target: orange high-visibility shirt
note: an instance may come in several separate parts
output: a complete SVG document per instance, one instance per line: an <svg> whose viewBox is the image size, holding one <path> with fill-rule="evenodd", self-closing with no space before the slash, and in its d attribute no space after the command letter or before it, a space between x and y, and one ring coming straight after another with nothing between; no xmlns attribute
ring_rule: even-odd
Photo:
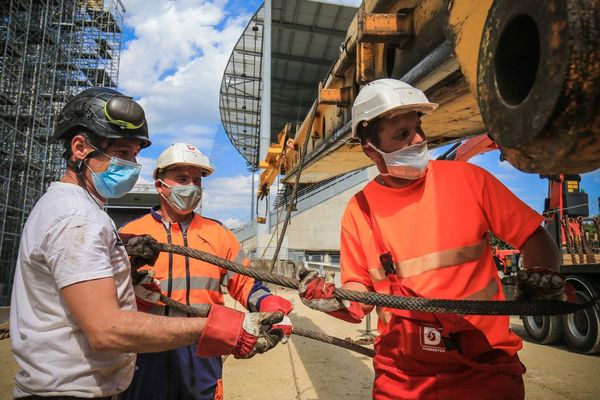
<svg viewBox="0 0 600 400"><path fill-rule="evenodd" d="M199 307L208 304L225 304L221 287L226 287L230 295L250 311L257 311L260 300L271 293L252 278L232 272L200 260L171 253L161 252L154 266L155 278L159 280L163 294L181 303ZM147 234L153 236L158 242L171 243L196 249L248 266L249 261L233 233L224 227L217 221L203 217L195 213L185 234L178 223L165 226L159 214L153 209L150 213L128 223L119 230L123 233L140 235Z"/></svg>
<svg viewBox="0 0 600 400"><path fill-rule="evenodd" d="M494 177L483 169L468 163L453 161L430 161L426 176L405 187L391 188L372 181L363 189L371 210L372 217L379 230L384 250L392 253L400 283L422 297L433 298L487 300L505 300L489 243L489 231L516 248L520 248L543 221L543 217L522 202ZM378 247L374 241L375 237L354 197L350 201L342 218L341 247L341 283L358 282L380 293L391 293L389 283L380 264ZM521 348L522 342L509 328L509 316L486 316L468 315L466 319L485 334L491 346L513 355Z"/></svg>

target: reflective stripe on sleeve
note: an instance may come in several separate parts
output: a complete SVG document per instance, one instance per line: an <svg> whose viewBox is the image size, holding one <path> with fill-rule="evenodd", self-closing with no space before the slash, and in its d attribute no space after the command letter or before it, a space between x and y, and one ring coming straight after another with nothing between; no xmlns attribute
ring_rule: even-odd
<svg viewBox="0 0 600 400"><path fill-rule="evenodd" d="M248 301L248 308L251 312L255 312L259 310L257 306L258 300L267 295L268 295L272 294L268 291L263 289L259 289L254 292L249 296Z"/></svg>

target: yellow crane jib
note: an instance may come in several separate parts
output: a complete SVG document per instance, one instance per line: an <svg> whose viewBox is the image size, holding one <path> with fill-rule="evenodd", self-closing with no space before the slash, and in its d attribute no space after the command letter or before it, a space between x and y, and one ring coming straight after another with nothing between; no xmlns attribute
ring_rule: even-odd
<svg viewBox="0 0 600 400"><path fill-rule="evenodd" d="M288 123L278 135L278 142L270 145L265 159L259 163L259 167L265 170L260 174L259 187L257 193L258 200L261 200L269 194L269 189L277 176L281 173L283 158L285 154L285 146L289 136L289 132L291 129L291 124Z"/></svg>

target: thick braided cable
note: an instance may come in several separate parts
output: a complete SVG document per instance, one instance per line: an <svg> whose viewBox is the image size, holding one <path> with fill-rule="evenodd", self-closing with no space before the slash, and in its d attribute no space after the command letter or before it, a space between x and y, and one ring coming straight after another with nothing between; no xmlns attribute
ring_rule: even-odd
<svg viewBox="0 0 600 400"><path fill-rule="evenodd" d="M270 265L269 273L273 272L285 235L288 226L291 218L292 210L296 201L297 192L299 184L300 177L304 166L305 158L309 142L312 135L313 126L318 106L319 105L315 104L311 114L310 120L303 145L300 155L300 159L296 173L295 180L286 215L274 254Z"/></svg>
<svg viewBox="0 0 600 400"><path fill-rule="evenodd" d="M292 333L296 335L320 341L350 350L372 358L375 354L375 350L361 346L352 342L335 337L322 333L312 331L296 327L294 327ZM211 306L207 304L205 308L199 308L188 306L163 295L161 295L160 301L171 308L176 309L192 316L203 317L207 317Z"/></svg>
<svg viewBox="0 0 600 400"><path fill-rule="evenodd" d="M431 299L416 297L410 297L394 296L371 292L359 292L336 288L334 294L338 299L391 308L426 312L474 315L529 315L534 316L568 314L593 306L600 301L600 299L594 299L582 304L576 304L559 301L500 301ZM298 289L299 281L293 278L260 272L230 261L202 251L176 245L160 243L149 241L147 244L156 250L170 252L198 259L234 272L260 280L293 289Z"/></svg>

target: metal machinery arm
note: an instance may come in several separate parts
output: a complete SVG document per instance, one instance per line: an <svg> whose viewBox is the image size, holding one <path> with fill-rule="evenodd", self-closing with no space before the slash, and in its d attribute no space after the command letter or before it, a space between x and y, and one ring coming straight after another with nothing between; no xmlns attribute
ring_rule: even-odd
<svg viewBox="0 0 600 400"><path fill-rule="evenodd" d="M542 2L531 0L365 0L361 5L340 48L339 56L319 87L319 94L301 125L287 135L292 138L276 145L264 164L268 172L261 177L260 188L268 188L278 174L284 173L284 183L290 183L298 169L299 154L306 135L311 135L300 183L312 183L370 165L370 161L350 138L351 105L361 86L373 80L386 77L401 79L425 91L429 99L441 105L436 112L424 119L423 124L431 148L487 132L502 150L503 157L520 170L547 174L578 173L594 170L600 166L600 37L595 27L600 23L600 0L550 0ZM316 111L313 127L308 133L308 121L315 106Z"/></svg>

